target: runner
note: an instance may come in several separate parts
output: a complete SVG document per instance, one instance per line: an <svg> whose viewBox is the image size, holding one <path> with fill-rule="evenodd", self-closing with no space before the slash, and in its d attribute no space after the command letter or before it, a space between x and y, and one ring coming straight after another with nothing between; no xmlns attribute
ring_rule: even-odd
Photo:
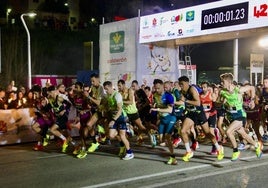
<svg viewBox="0 0 268 188"><path fill-rule="evenodd" d="M117 83L119 93L122 95L123 99L123 109L124 111L127 115L129 121L132 126L137 127L138 137L140 140L144 140L142 138L142 132L146 132L146 129L142 123L142 122L139 116L138 110L136 106L136 103L134 94L134 90L131 88L127 88L124 80L119 80ZM141 144L140 142L139 144Z"/></svg>
<svg viewBox="0 0 268 188"><path fill-rule="evenodd" d="M221 101L220 94L221 86L217 86L215 83L213 86L213 96L216 98L213 101L213 105L215 108L217 112L217 127L220 133L221 137L221 141L223 144L227 142L226 138L227 138L226 132L225 131L223 127L223 125L225 118L225 114L226 114Z"/></svg>
<svg viewBox="0 0 268 188"><path fill-rule="evenodd" d="M79 132L80 137L82 145L81 149L77 147L73 152L74 156L75 155L77 154L77 158L85 158L87 154L86 149L86 142L87 136L84 135L84 131L86 127L86 125L89 120L91 116L91 114L89 100L87 97L87 94L84 92L89 92L89 88L82 85L84 84L80 82L76 82L75 85L74 95L73 99L73 103L76 109L77 115L76 113L77 118L75 123L80 125L76 125L73 127L80 127Z"/></svg>
<svg viewBox="0 0 268 188"><path fill-rule="evenodd" d="M62 148L62 152L64 152L65 153L68 146L68 142L69 142L67 139L61 132L67 129L68 115L68 111L71 104L67 101L62 98L64 97L59 96L59 94L55 87L56 86L49 86L47 91L49 99L48 97L49 104L52 109L55 116L55 122L52 126L50 130L52 134L58 137L63 141Z"/></svg>
<svg viewBox="0 0 268 188"><path fill-rule="evenodd" d="M210 130L211 134L213 134L216 138L217 142L219 138L219 131L216 126L217 116L217 112L213 105L213 103L215 99L215 97L212 91L210 90L208 82L202 82L201 85L201 87L203 91L200 95L200 97L201 103L205 112L206 117L208 121L208 123ZM214 144L213 143L212 148L210 154L213 155L217 155L217 150Z"/></svg>
<svg viewBox="0 0 268 188"><path fill-rule="evenodd" d="M123 112L123 102L122 95L118 92L113 89L113 84L109 81L103 82L103 86L107 94L107 103L108 101L107 110L109 122L109 135L110 139L112 139L117 138L120 143L120 149L119 156L124 160L129 160L134 158L134 155L130 147L130 144L126 136L126 132L127 128L126 123L126 117Z"/></svg>
<svg viewBox="0 0 268 188"><path fill-rule="evenodd" d="M97 121L102 118L102 111L99 110L99 107L104 96L104 89L102 85L100 83L100 79L98 74L94 73L90 76L91 86L90 90L88 93L88 97L90 101L91 107L91 113L93 114L89 121L87 123L87 129L85 129L85 133L83 134L87 135L89 134L93 137L93 141L91 145L88 149L88 152L93 152L98 148L100 144L96 138L99 137L95 135L99 134L95 131Z"/></svg>
<svg viewBox="0 0 268 188"><path fill-rule="evenodd" d="M49 135L47 135L47 132L50 127L54 124L54 118L53 114L51 110L48 106L48 102L46 98L44 97L43 96L40 100L40 104L38 104L37 103L35 115L36 113L36 118L34 124L32 125L32 129L38 134L40 135L38 139L38 143L32 149L36 151L43 150L43 147L48 145Z"/></svg>
<svg viewBox="0 0 268 188"><path fill-rule="evenodd" d="M138 125L140 130L149 135L152 147L155 147L157 143L156 142L156 137L155 132L156 134L156 128L154 124L152 123L153 119L153 117L151 113L150 112L151 104L150 100L146 94L144 89L139 88L138 82L137 80L133 80L131 86L131 87L134 91L135 100L136 102L136 106L138 110L139 116L144 126L143 127ZM143 137L139 136L141 137L138 137L138 144L142 144L143 140Z"/></svg>
<svg viewBox="0 0 268 188"><path fill-rule="evenodd" d="M196 125L201 125L202 128L207 137L210 139L217 149L217 156L218 160L222 160L224 156L224 151L223 147L219 145L215 137L210 131L205 113L204 112L197 89L193 86L189 84L189 78L185 76L183 76L178 79L181 90L183 96L181 100L182 104L185 103L186 111L185 119L182 124L181 135L182 135L182 139L185 145L186 150L186 154L182 157L183 161L188 161L194 156L193 152L190 147L189 142L189 135L191 128L195 126Z"/></svg>
<svg viewBox="0 0 268 188"><path fill-rule="evenodd" d="M155 104L154 108L151 108L151 111L155 111L158 112L159 117L160 121L160 124L158 130L160 138L161 137L165 136L165 140L170 153L170 157L168 161L167 162L168 165L176 165L177 161L174 154L174 149L171 136L173 132L175 123L176 123L176 117L174 113L173 114L174 108L174 99L173 95L169 92L165 91L163 81L159 79L155 79L153 84L154 84L155 91L156 91L154 95L155 100ZM171 84L168 82L164 83L167 84Z"/></svg>
<svg viewBox="0 0 268 188"><path fill-rule="evenodd" d="M263 82L263 86L261 90L261 97L262 109L261 114L263 129L264 133L262 137L262 141L266 143L268 142L267 123L268 125L268 77L267 77L265 78L264 78Z"/></svg>
<svg viewBox="0 0 268 188"><path fill-rule="evenodd" d="M256 153L256 155L259 159L262 155L262 143L260 142L256 142L246 133L244 128L246 121L246 114L243 108L243 103L242 94L248 91L252 94L251 95L252 99L255 99L255 87L248 85L243 86L239 87L233 84L233 75L230 73L225 73L220 76L223 85L223 89L222 89L220 94L223 100L223 103L227 113L227 117L230 122L230 124L227 129L227 135L230 140L232 144L233 150L231 161L235 161L239 159L240 155L240 151L238 151L238 147L237 142L235 138L235 132L236 132L241 135L244 139L255 147ZM253 109L255 106L254 100L251 100L251 101L248 108Z"/></svg>

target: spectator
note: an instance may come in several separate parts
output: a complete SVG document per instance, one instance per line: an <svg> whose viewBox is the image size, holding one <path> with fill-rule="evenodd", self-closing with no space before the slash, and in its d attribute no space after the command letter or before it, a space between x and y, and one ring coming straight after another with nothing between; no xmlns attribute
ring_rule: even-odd
<svg viewBox="0 0 268 188"><path fill-rule="evenodd" d="M5 100L6 94L6 93L4 89L2 88L0 88L0 109L7 109L6 98Z"/></svg>

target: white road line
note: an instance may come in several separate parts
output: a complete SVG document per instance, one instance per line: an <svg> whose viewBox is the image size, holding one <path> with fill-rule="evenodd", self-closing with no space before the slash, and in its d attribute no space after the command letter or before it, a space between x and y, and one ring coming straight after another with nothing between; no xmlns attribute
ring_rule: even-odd
<svg viewBox="0 0 268 188"><path fill-rule="evenodd" d="M207 164L203 165L201 165L197 166L174 170L162 172L160 173L156 173L148 175L141 176L125 179L109 182L105 183L97 184L89 186L81 187L82 188L96 188L108 186L134 181L138 180L151 178L159 176L171 174L175 173L188 171L197 169L204 168L212 166L213 165ZM176 180L169 182L171 184L179 182L181 182L196 179L208 176L224 173L228 172L232 172L244 169L261 166L267 163L268 165L268 162L264 162L266 163L259 163L252 165L236 168L237 169L222 170L218 172L209 173L204 175L197 176L194 178L192 177L186 178L182 180ZM228 160L223 160L225 161L217 162L217 164L219 164L233 163L232 161ZM247 160L252 159L257 157L255 156L249 156L251 157L240 158L240 160ZM150 187L160 187L164 185L168 185L166 183L162 185L158 184L152 185L150 185ZM262 158L268 156L268 155L264 154L263 153ZM149 186L144 186L146 187L143 188L147 187Z"/></svg>
<svg viewBox="0 0 268 188"><path fill-rule="evenodd" d="M197 180L197 179L206 177L218 175L227 173L232 172L241 171L239 170L244 170L252 168L259 167L264 165L268 165L268 162L263 162L265 163L259 163L243 166L233 169L224 170L216 171L215 173L215 171L205 174L194 176L189 177L187 178L181 179L170 181L163 183L152 184L148 186L139 187L142 188L146 188L150 187L151 188L155 188L160 187L177 183L187 182L188 181Z"/></svg>
<svg viewBox="0 0 268 188"><path fill-rule="evenodd" d="M52 158L60 157L67 156L66 154L54 154L56 155L52 155L43 157L37 157L37 159L41 159Z"/></svg>

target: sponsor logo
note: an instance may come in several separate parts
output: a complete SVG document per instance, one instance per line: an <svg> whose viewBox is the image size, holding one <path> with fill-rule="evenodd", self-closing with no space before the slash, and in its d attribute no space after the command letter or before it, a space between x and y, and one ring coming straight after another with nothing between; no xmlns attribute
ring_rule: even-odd
<svg viewBox="0 0 268 188"><path fill-rule="evenodd" d="M141 37L144 39L148 39L152 37L152 35L146 35Z"/></svg>
<svg viewBox="0 0 268 188"><path fill-rule="evenodd" d="M168 31L167 36L175 36L175 33L171 31Z"/></svg>
<svg viewBox="0 0 268 188"><path fill-rule="evenodd" d="M193 21L195 17L195 11L190 11L186 12L186 22Z"/></svg>
<svg viewBox="0 0 268 188"><path fill-rule="evenodd" d="M165 35L161 33L157 33L153 35L155 36L153 37L158 38L165 37Z"/></svg>
<svg viewBox="0 0 268 188"><path fill-rule="evenodd" d="M143 29L145 29L149 28L149 26L148 19L146 17L143 21Z"/></svg>
<svg viewBox="0 0 268 188"><path fill-rule="evenodd" d="M155 17L152 21L152 25L155 26L157 25L157 19Z"/></svg>
<svg viewBox="0 0 268 188"><path fill-rule="evenodd" d="M124 51L124 41L125 35L124 31L120 31L116 32L110 33L110 53L119 53Z"/></svg>
<svg viewBox="0 0 268 188"><path fill-rule="evenodd" d="M194 28L190 28L192 29L188 29L187 28L186 33L193 33L194 32Z"/></svg>
<svg viewBox="0 0 268 188"><path fill-rule="evenodd" d="M178 29L177 34L177 36L182 36L183 34L183 30L182 29Z"/></svg>
<svg viewBox="0 0 268 188"><path fill-rule="evenodd" d="M165 17L161 17L160 20L160 25L166 24L165 23L169 20L165 19Z"/></svg>
<svg viewBox="0 0 268 188"><path fill-rule="evenodd" d="M123 57L119 58L115 58L109 59L108 58L107 63L112 64L119 64L127 62L127 58L126 57Z"/></svg>
<svg viewBox="0 0 268 188"><path fill-rule="evenodd" d="M172 16L171 19L171 24L174 24L183 20L183 14L178 14L180 15Z"/></svg>

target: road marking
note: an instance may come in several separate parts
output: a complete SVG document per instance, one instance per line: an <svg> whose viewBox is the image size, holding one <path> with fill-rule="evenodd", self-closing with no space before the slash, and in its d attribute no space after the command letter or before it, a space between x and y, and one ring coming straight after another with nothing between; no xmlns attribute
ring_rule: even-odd
<svg viewBox="0 0 268 188"><path fill-rule="evenodd" d="M155 188L170 185L172 184L185 182L199 179L200 178L204 178L206 177L219 175L231 172L237 172L235 171L245 170L247 169L259 167L264 165L268 165L268 162L263 162L265 163L259 163L253 164L246 166L238 167L234 169L232 169L216 171L205 174L194 176L193 176L186 178L170 181L164 183L160 183L154 184L149 185L150 188ZM148 188L148 186L142 186L144 187L139 187L142 188Z"/></svg>
<svg viewBox="0 0 268 188"><path fill-rule="evenodd" d="M114 185L118 184L125 183L138 180L151 178L175 173L188 171L197 169L204 168L212 166L213 165L207 164L203 165L201 165L197 166L174 170L162 172L160 173L156 173L148 175L140 176L126 179L113 181L111 182L104 183L92 185L90 186L80 187L83 188L96 188ZM177 183L180 182L184 182L190 180L196 179L208 176L215 175L228 172L232 172L244 169L261 166L265 164L268 164L268 162L264 162L266 163L260 163L252 165L236 168L237 169L222 170L218 172L209 173L204 175L200 175L195 177L184 178L183 180L178 180L170 181L169 184ZM233 163L233 162L229 160L225 160L223 161L217 162L217 164L222 164ZM252 156L248 157L240 158L240 160L247 160L252 159L257 157L255 156ZM161 184L161 185L158 183L154 185L150 185L150 187L160 187L168 184ZM262 158L268 156L268 155L264 154L263 153ZM147 187L149 186L145 186L144 188Z"/></svg>
<svg viewBox="0 0 268 188"><path fill-rule="evenodd" d="M37 159L40 159L53 158L66 156L66 154L56 154L54 155L47 156L41 157L37 157Z"/></svg>

